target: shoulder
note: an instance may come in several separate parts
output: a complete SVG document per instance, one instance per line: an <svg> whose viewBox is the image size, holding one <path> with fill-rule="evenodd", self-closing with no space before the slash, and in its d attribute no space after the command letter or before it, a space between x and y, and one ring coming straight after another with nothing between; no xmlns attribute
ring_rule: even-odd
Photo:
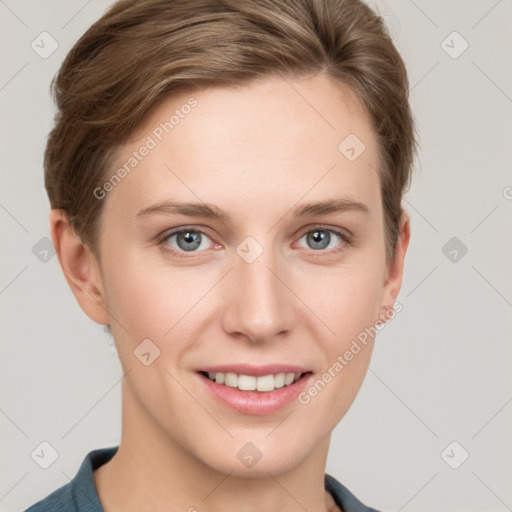
<svg viewBox="0 0 512 512"><path fill-rule="evenodd" d="M371 508L365 505L341 483L333 477L326 473L324 478L326 490L332 495L334 500L342 512L379 512L377 509Z"/></svg>
<svg viewBox="0 0 512 512"><path fill-rule="evenodd" d="M60 487L43 499L34 504L23 512L104 512L95 489L93 471L112 458L117 451L118 447L113 447L97 449L92 451L87 454L74 478L68 483Z"/></svg>
<svg viewBox="0 0 512 512"><path fill-rule="evenodd" d="M29 507L25 512L72 512L77 510L76 505L73 501L72 484L70 483L66 484L54 491L48 496Z"/></svg>

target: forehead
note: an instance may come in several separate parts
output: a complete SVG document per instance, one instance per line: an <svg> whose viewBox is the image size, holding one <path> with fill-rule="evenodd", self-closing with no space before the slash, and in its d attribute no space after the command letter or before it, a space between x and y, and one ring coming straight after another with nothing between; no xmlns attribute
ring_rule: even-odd
<svg viewBox="0 0 512 512"><path fill-rule="evenodd" d="M331 192L344 193L374 202L379 193L377 142L367 113L349 88L322 75L300 79L268 78L235 87L209 87L199 90L172 95L154 105L130 139L117 153L112 163L111 173L124 166L129 172L108 196L106 210L118 208L123 202L123 213L133 216L139 209L159 201L178 196L184 200L228 204L247 208L276 207L280 201L297 202L303 197L310 200L325 196ZM144 156L133 156L144 146L149 147ZM132 158L133 168L125 165Z"/></svg>

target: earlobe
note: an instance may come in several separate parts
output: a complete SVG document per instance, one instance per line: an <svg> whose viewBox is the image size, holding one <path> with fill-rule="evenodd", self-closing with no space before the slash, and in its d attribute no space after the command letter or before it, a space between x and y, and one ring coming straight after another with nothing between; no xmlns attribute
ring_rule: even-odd
<svg viewBox="0 0 512 512"><path fill-rule="evenodd" d="M106 325L110 324L110 320L106 305L104 290L98 261L88 246L81 242L70 223L68 213L61 209L52 209L49 216L51 236L64 275L75 297L83 311L94 321L99 324Z"/></svg>
<svg viewBox="0 0 512 512"><path fill-rule="evenodd" d="M380 310L382 313L383 307L387 311L395 302L401 287L402 283L405 259L410 239L410 219L408 214L404 211L400 220L399 235L395 250L395 256L388 268L386 281L385 281L381 295Z"/></svg>

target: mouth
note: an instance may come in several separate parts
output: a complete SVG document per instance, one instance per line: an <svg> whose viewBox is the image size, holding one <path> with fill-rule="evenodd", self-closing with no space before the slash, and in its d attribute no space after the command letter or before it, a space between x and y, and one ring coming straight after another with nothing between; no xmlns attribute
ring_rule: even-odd
<svg viewBox="0 0 512 512"><path fill-rule="evenodd" d="M238 413L249 415L267 415L277 412L286 406L294 402L300 392L304 390L313 374L310 370L293 366L273 365L262 367L255 367L248 365L238 365L234 367L215 367L200 369L196 373L210 395L220 404L234 410Z"/></svg>

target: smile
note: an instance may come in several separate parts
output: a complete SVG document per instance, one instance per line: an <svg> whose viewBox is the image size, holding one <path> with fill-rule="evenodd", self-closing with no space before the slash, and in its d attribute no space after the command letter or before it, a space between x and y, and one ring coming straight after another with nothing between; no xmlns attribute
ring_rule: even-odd
<svg viewBox="0 0 512 512"><path fill-rule="evenodd" d="M249 415L263 415L272 414L295 402L298 394L303 391L314 374L309 368L300 366L277 364L273 364L262 366L256 366L244 364L197 368L196 372L209 395L219 403L239 413Z"/></svg>

